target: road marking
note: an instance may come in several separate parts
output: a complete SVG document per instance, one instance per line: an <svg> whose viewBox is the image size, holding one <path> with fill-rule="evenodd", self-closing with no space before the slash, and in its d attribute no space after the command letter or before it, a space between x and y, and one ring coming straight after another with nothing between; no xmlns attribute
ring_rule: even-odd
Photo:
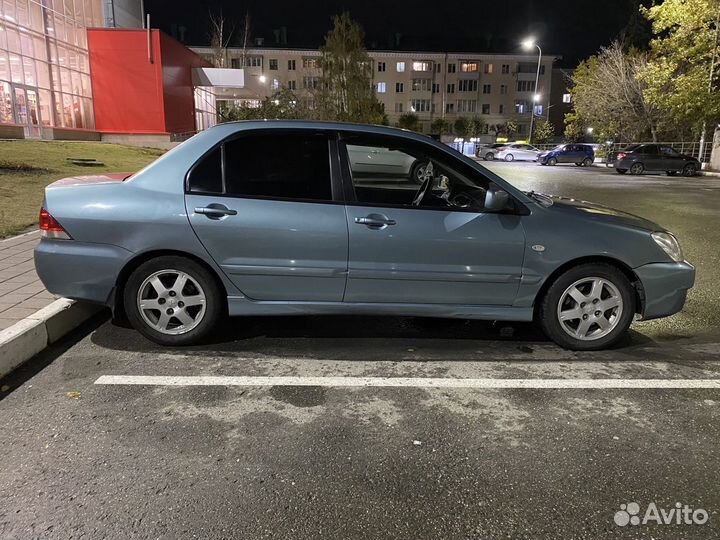
<svg viewBox="0 0 720 540"><path fill-rule="evenodd" d="M403 387L426 388L469 388L492 389L720 389L720 379L525 379L473 379L385 377L326 377L280 376L276 377L258 376L136 376L127 375L103 375L94 382L98 385L192 386L313 386L336 387Z"/></svg>

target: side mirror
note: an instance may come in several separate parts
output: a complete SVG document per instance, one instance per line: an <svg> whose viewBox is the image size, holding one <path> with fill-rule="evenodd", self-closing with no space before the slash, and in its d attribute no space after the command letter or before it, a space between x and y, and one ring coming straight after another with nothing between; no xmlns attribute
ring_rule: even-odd
<svg viewBox="0 0 720 540"><path fill-rule="evenodd" d="M491 188L486 192L484 206L485 211L492 212L498 212L506 209L508 206L510 198L509 194L505 191L497 188L493 189Z"/></svg>

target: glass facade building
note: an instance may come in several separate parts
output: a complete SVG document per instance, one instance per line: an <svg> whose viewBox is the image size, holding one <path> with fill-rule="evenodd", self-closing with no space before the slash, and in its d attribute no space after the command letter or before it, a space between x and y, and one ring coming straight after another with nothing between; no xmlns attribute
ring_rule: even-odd
<svg viewBox="0 0 720 540"><path fill-rule="evenodd" d="M66 128L95 129L93 111L86 28L103 26L102 0L0 0L0 124L21 126L26 137L40 137L42 128Z"/></svg>

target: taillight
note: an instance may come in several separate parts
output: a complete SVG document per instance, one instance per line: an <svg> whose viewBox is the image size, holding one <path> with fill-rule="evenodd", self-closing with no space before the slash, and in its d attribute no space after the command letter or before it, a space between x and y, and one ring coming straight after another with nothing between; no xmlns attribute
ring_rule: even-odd
<svg viewBox="0 0 720 540"><path fill-rule="evenodd" d="M45 208L41 208L39 218L39 228L41 232L41 236L45 238L64 239L72 239L62 226Z"/></svg>
<svg viewBox="0 0 720 540"><path fill-rule="evenodd" d="M620 160L624 159L626 157L626 153L622 152L621 152L617 154L617 159Z"/></svg>

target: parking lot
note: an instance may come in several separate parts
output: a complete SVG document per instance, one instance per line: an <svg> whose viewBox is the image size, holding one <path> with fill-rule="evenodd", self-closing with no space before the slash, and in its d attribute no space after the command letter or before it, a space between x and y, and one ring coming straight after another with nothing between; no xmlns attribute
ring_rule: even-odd
<svg viewBox="0 0 720 540"><path fill-rule="evenodd" d="M388 317L305 317L236 319L225 325L210 345L177 349L161 348L100 315L2 382L9 387L0 394L0 538L304 538L712 539L720 536L720 386L720 229L720 178L620 175L605 167L543 166L532 163L488 162L487 166L519 187L602 203L655 220L676 234L699 275L684 312L668 319L636 323L622 347L594 354L564 351L546 340L533 325ZM705 524L679 522L620 525L615 515L637 502L641 518L651 503L666 511L684 505L708 512Z"/></svg>

